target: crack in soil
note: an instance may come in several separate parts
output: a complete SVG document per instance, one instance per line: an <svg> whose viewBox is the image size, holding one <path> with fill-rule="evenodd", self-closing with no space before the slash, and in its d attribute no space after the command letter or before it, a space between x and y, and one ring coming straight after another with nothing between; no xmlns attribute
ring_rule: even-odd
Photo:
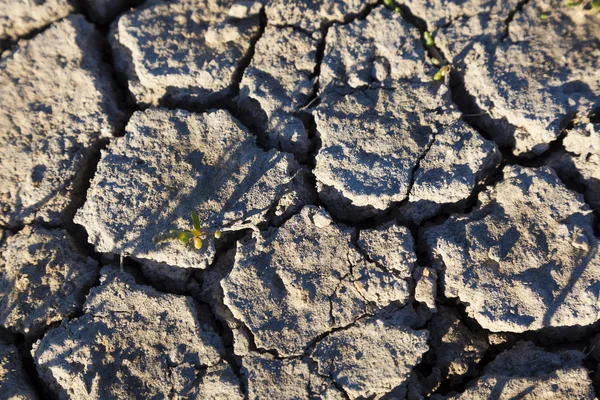
<svg viewBox="0 0 600 400"><path fill-rule="evenodd" d="M503 35L500 39L501 43L502 42L507 38L509 37L509 30L510 24L518 13L522 11L522 9L531 1L529 0L521 0L515 7L515 8L510 11L508 16L505 21L505 31Z"/></svg>

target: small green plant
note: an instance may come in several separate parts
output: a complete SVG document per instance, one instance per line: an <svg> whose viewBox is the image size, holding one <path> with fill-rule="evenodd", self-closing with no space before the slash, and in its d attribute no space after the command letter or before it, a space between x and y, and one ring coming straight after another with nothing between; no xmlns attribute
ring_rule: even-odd
<svg viewBox="0 0 600 400"><path fill-rule="evenodd" d="M437 80L436 81L440 80L446 76L450 73L450 66L448 65L444 65L437 71L433 78L433 80Z"/></svg>
<svg viewBox="0 0 600 400"><path fill-rule="evenodd" d="M384 5L389 9L396 12L401 13L401 10L394 0L384 0Z"/></svg>
<svg viewBox="0 0 600 400"><path fill-rule="evenodd" d="M196 212L192 212L191 214L193 229L189 230L171 230L167 233L154 236L152 240L155 244L165 241L172 240L179 240L184 246L191 245L198 250L202 248L203 242L207 237L212 236L218 239L221 237L221 231L217 229L201 228L199 218Z"/></svg>
<svg viewBox="0 0 600 400"><path fill-rule="evenodd" d="M426 31L423 34L423 36L425 43L427 47L431 47L434 45L434 41L432 36L430 32Z"/></svg>

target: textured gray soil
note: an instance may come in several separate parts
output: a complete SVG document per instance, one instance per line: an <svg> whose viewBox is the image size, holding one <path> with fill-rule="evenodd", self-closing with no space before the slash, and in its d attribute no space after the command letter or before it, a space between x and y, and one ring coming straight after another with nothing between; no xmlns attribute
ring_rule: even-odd
<svg viewBox="0 0 600 400"><path fill-rule="evenodd" d="M534 399L596 399L600 391L600 11L594 12L589 1L569 6L563 0L379 0L0 0L0 398L14 399ZM195 230L191 214L196 212L201 231L186 242L154 239Z"/></svg>

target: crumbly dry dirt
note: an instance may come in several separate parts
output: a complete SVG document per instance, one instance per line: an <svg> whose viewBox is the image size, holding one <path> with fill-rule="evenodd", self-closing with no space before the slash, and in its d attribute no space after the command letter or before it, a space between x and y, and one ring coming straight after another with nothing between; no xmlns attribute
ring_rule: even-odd
<svg viewBox="0 0 600 400"><path fill-rule="evenodd" d="M600 13L588 1L567 3L559 0L307 0L0 0L0 397L12 399L538 399L595 399L600 393ZM205 236L202 243L152 240L173 230L192 230L191 212L196 212Z"/></svg>

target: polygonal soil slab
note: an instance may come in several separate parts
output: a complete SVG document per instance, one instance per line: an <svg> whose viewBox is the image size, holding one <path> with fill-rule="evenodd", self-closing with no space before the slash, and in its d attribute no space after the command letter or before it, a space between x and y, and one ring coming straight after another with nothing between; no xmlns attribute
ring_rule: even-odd
<svg viewBox="0 0 600 400"><path fill-rule="evenodd" d="M168 2L152 1L140 8L123 15L114 23L112 44L117 69L127 77L129 89L138 104L144 105L175 101L204 105L224 97L230 92L234 77L244 57L248 52L259 31L260 20L259 14L262 7L261 3L208 0L181 0Z"/></svg>
<svg viewBox="0 0 600 400"><path fill-rule="evenodd" d="M242 109L242 116L247 115L247 125L254 125L259 132L265 145L292 153L301 158L306 158L309 148L308 135L301 120L294 114L300 107L307 103L313 90L312 75L316 65L317 41L306 34L290 28L267 27L257 44L250 64L245 71L240 86L240 95L237 102Z"/></svg>
<svg viewBox="0 0 600 400"><path fill-rule="evenodd" d="M234 267L221 283L224 293L224 302L238 320L242 321L250 329L259 348L276 351L280 356L300 355L310 343L321 335L335 328L347 326L369 312L393 303L401 305L408 302L410 273L414 257L408 257L399 270L393 270L387 265L380 266L367 260L352 243L353 229L335 224L324 210L313 206L308 206L278 229L273 229L263 237L252 237L238 245ZM397 240L408 244L412 253L412 239L406 228L399 230Z"/></svg>
<svg viewBox="0 0 600 400"><path fill-rule="evenodd" d="M394 202L399 202L407 197L414 169L420 157L424 154L437 130L437 116L434 111L443 104L442 97L446 91L439 85L428 85L404 83L399 90L370 89L343 96L337 94L326 96L314 113L322 145L316 157L315 177L322 185L331 187L357 207L372 207L383 211Z"/></svg>
<svg viewBox="0 0 600 400"><path fill-rule="evenodd" d="M38 399L35 390L31 384L24 371L18 350L14 345L8 345L0 344L0 392L4 398L14 400L34 400Z"/></svg>
<svg viewBox="0 0 600 400"><path fill-rule="evenodd" d="M452 216L444 224L425 230L425 236L435 258L445 266L443 281L446 296L456 298L466 304L468 313L485 328L495 332L521 332L545 328L592 324L597 321L600 311L600 256L598 252L598 241L593 232L593 216L590 209L582 200L582 196L567 189L550 168L528 169L510 165L504 169L504 180L480 194L478 206L469 214Z"/></svg>
<svg viewBox="0 0 600 400"><path fill-rule="evenodd" d="M318 370L322 375L327 376L340 385L351 399L362 398L378 398L394 389L407 384L412 370L420 361L422 356L427 350L428 332L424 330L416 331L406 324L401 311L390 318L373 317L361 320L351 327L332 333L316 344L310 356L318 362Z"/></svg>
<svg viewBox="0 0 600 400"><path fill-rule="evenodd" d="M572 350L551 353L535 346L529 342L519 344L512 349L497 356L485 369L485 373L474 385L462 393L447 398L461 400L492 398L513 399L517 398L540 399L587 399L591 400L596 398L594 388L583 363L584 354L578 351Z"/></svg>
<svg viewBox="0 0 600 400"><path fill-rule="evenodd" d="M74 314L82 305L87 291L96 281L98 274L98 263L83 253L78 247L72 237L64 230L49 230L35 226L26 226L22 231L8 238L1 250L0 265L1 278L0 283L0 322L4 327L33 338L37 337L51 324Z"/></svg>
<svg viewBox="0 0 600 400"><path fill-rule="evenodd" d="M0 40L15 39L22 37L53 22L66 16L75 10L72 4L69 0L42 0L34 1L12 0L0 0Z"/></svg>
<svg viewBox="0 0 600 400"><path fill-rule="evenodd" d="M326 95L314 113L322 145L316 157L315 175L317 179L320 197L336 215L344 219L359 220L381 212L409 197L411 202L439 206L468 198L474 187L500 162L500 156L494 144L481 138L478 133L459 120L448 99L446 88L437 83L424 84L400 81L395 89L368 89L343 96L336 94Z"/></svg>
<svg viewBox="0 0 600 400"><path fill-rule="evenodd" d="M425 62L426 53L420 39L418 30L403 20L400 13L393 12L384 7L377 7L364 20L358 20L346 25L334 25L328 30L319 79L319 93L334 91L346 93L358 88L364 88L370 85L392 87L401 79L421 80L430 81L430 69Z"/></svg>
<svg viewBox="0 0 600 400"><path fill-rule="evenodd" d="M202 227L226 230L242 229L266 222L266 214L275 219L300 208L307 201L311 201L310 194L304 191L304 173L290 155L272 151L266 152L257 147L253 136L225 111L214 111L206 114L150 109L133 115L126 128L128 134L114 140L103 154L84 205L77 213L75 221L86 228L90 241L98 251L130 255L135 258L152 260L183 268L205 268L214 258L214 243L212 237L205 241L202 251L173 242L154 244L152 238L173 229L192 229L191 211L197 212Z"/></svg>
<svg viewBox="0 0 600 400"><path fill-rule="evenodd" d="M408 220L418 225L425 219L434 215L446 206L457 206L464 205L476 186L492 173L501 162L501 155L496 145L492 142L484 139L472 128L461 120L457 119L446 126L441 127L433 142L414 173L414 182L411 188L407 204L401 207L399 211L400 220Z"/></svg>
<svg viewBox="0 0 600 400"><path fill-rule="evenodd" d="M343 22L352 17L365 11L369 5L377 4L377 0L270 0L266 6L266 14L269 25L284 26L289 26L306 31L313 32L313 35L318 35L317 31L334 22Z"/></svg>
<svg viewBox="0 0 600 400"><path fill-rule="evenodd" d="M419 164L414 176L414 181L409 198L410 202L430 202L441 205L451 203L455 203L465 199L470 195L475 186L479 182L494 168L500 163L501 155L494 143L483 139L476 131L461 120L458 119L443 128L441 134L437 134L430 148Z"/></svg>
<svg viewBox="0 0 600 400"><path fill-rule="evenodd" d="M475 131L459 120L460 114L453 112L446 86L431 81L432 72L426 63L426 52L416 29L404 21L399 13L395 13L384 7L375 8L365 19L329 28L319 82L321 101L314 114L322 145L317 155L315 172L320 198L334 215L345 220L359 221L376 215L407 198L415 205L402 212L404 219L417 223L433 215L445 204L453 204L467 199L475 186L493 170L501 158L494 144L484 140Z"/></svg>
<svg viewBox="0 0 600 400"><path fill-rule="evenodd" d="M224 350L219 337L210 325L202 319L202 314L191 298L160 293L148 286L137 285L131 276L114 268L106 267L102 271L101 286L92 289L86 302L83 315L48 332L44 338L35 344L32 353L40 377L59 398L81 398L92 399L115 398L167 398L174 395L179 398L225 398L242 399L238 380L228 364L223 361Z"/></svg>
<svg viewBox="0 0 600 400"><path fill-rule="evenodd" d="M482 113L488 114L491 118L474 118L473 121L489 131L498 144L512 148L514 155L527 156L539 154L548 149L550 143L558 138L561 130L576 111L588 109L600 95L600 49L600 13L585 13L577 7L568 7L560 0L549 1L537 0L527 3L510 24L506 40L496 45L475 45L466 64L465 87ZM539 18L542 14L550 15L547 19Z"/></svg>
<svg viewBox="0 0 600 400"><path fill-rule="evenodd" d="M341 392L334 386L330 380L319 375L310 361L303 359L294 359L278 360L267 354L253 354L242 358L242 372L246 380L245 384L248 389L248 399L317 399L340 400L344 398Z"/></svg>
<svg viewBox="0 0 600 400"><path fill-rule="evenodd" d="M594 123L588 122L580 124L568 132L563 141L564 150L552 156L548 163L551 167L555 169L561 178L573 180L584 188L585 196L587 202L598 211L600 211L600 123Z"/></svg>
<svg viewBox="0 0 600 400"><path fill-rule="evenodd" d="M116 105L111 84L111 77L101 60L101 38L91 25L80 15L74 15L54 25L29 41L24 41L12 52L0 59L0 154L0 224L15 226L38 219L54 224L59 224L75 190L79 188L81 178L91 153L98 145L98 139L111 136L118 126L121 115Z"/></svg>

